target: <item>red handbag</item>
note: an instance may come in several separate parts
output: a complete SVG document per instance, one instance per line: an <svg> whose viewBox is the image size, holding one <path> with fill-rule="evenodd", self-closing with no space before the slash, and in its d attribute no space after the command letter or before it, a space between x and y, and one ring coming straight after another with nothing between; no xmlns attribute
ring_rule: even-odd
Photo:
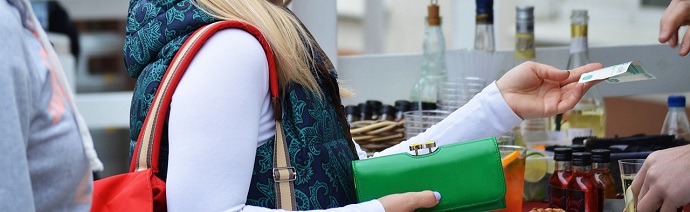
<svg viewBox="0 0 690 212"><path fill-rule="evenodd" d="M168 112L171 99L176 87L194 56L203 45L205 41L218 31L223 29L234 28L245 30L256 37L263 47L268 61L271 99L274 109L274 119L276 119L276 151L274 158L276 166L274 170L274 179L277 183L276 189L279 206L284 209L294 209L294 195L289 189L293 188L293 184L295 173L289 172L295 168L290 167L282 134L282 128L280 122L282 116L278 98L278 84L276 68L273 54L268 43L257 28L245 22L231 20L212 23L195 31L180 48L173 59L160 84L140 132L130 167L130 172L94 181L93 201L91 211L166 211L166 188L165 183L155 175L158 171L159 149L164 125Z"/></svg>

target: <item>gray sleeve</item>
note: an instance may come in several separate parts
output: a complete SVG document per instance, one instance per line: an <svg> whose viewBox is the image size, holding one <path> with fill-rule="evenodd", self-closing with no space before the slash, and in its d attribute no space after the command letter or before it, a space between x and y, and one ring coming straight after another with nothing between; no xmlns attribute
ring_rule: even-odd
<svg viewBox="0 0 690 212"><path fill-rule="evenodd" d="M31 110L30 97L30 81L26 59L27 53L23 46L22 36L25 32L19 20L18 13L5 1L0 1L0 39L0 79L0 181L0 211L31 211L35 210L27 157L27 145Z"/></svg>

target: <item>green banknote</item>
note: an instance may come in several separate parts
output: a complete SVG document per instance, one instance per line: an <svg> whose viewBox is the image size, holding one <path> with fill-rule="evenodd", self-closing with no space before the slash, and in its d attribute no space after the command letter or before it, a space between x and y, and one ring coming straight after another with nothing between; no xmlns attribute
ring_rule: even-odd
<svg viewBox="0 0 690 212"><path fill-rule="evenodd" d="M637 81L653 79L657 78L649 72L638 60L629 62L617 65L606 67L598 70L583 74L580 78L579 83L597 80L601 80L605 79L608 83L619 83Z"/></svg>

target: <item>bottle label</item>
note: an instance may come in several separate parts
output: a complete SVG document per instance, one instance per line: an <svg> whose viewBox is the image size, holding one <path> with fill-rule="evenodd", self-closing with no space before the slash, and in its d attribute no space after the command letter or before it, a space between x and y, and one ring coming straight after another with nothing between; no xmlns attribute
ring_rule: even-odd
<svg viewBox="0 0 690 212"><path fill-rule="evenodd" d="M579 36L581 37L572 37L571 42L569 53L571 54L584 52L587 50L588 46L588 44L587 37L583 37Z"/></svg>
<svg viewBox="0 0 690 212"><path fill-rule="evenodd" d="M558 208L565 209L566 207L566 190L561 188L550 185L549 186L549 207L552 208Z"/></svg>
<svg viewBox="0 0 690 212"><path fill-rule="evenodd" d="M566 211L571 212L585 212L585 204L586 206L585 199L585 192L578 190L569 189L568 191L567 189L566 202Z"/></svg>
<svg viewBox="0 0 690 212"><path fill-rule="evenodd" d="M516 49L514 54L514 58L517 59L532 59L536 57L536 55L534 45L534 34L532 33L517 33L516 36L517 41L516 45Z"/></svg>

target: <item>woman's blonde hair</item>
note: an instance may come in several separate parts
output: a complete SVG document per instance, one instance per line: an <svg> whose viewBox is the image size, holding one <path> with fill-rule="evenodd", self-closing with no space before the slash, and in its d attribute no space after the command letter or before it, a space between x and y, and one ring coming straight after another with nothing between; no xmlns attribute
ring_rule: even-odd
<svg viewBox="0 0 690 212"><path fill-rule="evenodd" d="M273 51L275 56L279 80L281 88L285 88L289 82L294 82L299 84L310 90L319 96L322 94L316 78L312 74L310 68L314 60L310 53L314 48L310 37L307 32L296 18L290 14L281 6L276 5L266 0L191 0L195 5L208 14L218 19L225 20L237 20L246 22L251 24L258 28L267 40Z"/></svg>

